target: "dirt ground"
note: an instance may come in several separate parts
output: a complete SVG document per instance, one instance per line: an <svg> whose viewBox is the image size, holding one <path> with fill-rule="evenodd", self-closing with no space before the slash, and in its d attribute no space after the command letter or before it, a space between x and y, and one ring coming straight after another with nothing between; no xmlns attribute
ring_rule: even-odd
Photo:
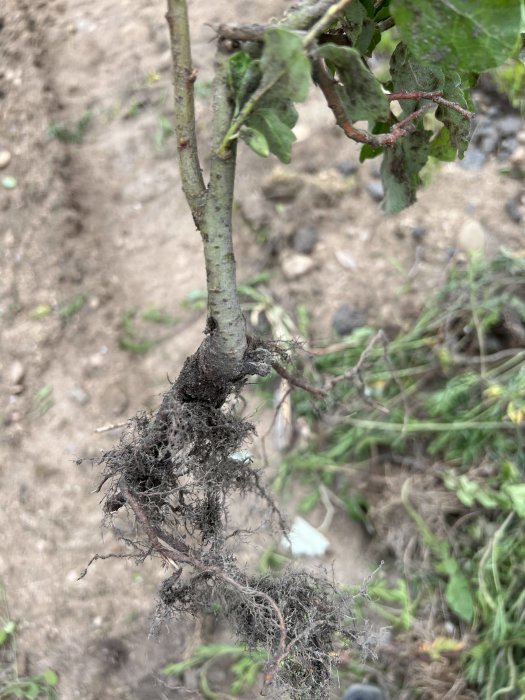
<svg viewBox="0 0 525 700"><path fill-rule="evenodd" d="M151 561L139 568L124 560L97 561L83 580L76 580L94 553L117 553L120 546L108 531L102 536L96 467L76 459L97 456L118 438L118 430L95 434L96 427L121 422L137 411L156 408L161 393L202 338L204 315L181 304L188 293L205 286L200 242L181 192L174 145L165 121L171 106L170 55L162 1L7 0L0 11L0 150L7 149L12 158L0 174L17 180L0 187L1 445L0 578L9 602L9 616L18 622L18 657L20 673L35 674L50 666L60 675L60 698L90 700L202 697L189 680L184 688L169 690L157 681L157 671L168 661L179 660L195 640L193 625L167 624L156 639L148 638L158 585L166 573ZM441 168L410 210L386 220L367 188L376 178L377 164L372 161L353 174L359 151L333 126L333 118L315 91L301 110L292 165L284 169L273 160L261 160L241 147L236 199L235 233L240 280L269 268L273 298L293 317L298 303L305 304L313 317L312 335L320 341L334 337L330 318L343 302L359 310L368 323L388 328L404 325L443 278L451 255L462 255L481 245L489 254L502 245L515 249L525 246L522 227L507 215L504 204L520 193L520 182L500 175L501 163L492 158L481 170L466 170L452 163ZM214 0L208 3L190 2L197 81L197 118L204 144L209 133L209 87L213 58L213 25L237 19L264 20L290 4L280 0L266 2ZM324 562L342 583L358 583L377 563L359 526L337 515L329 532L332 549ZM69 145L50 137L50 124L77 122L87 111L92 115L83 143ZM314 226L319 239L312 254L299 258L289 241L299 227ZM162 308L177 319L176 325L155 325L130 316L132 309ZM157 342L143 355L122 347L123 340L146 335ZM290 260L306 267L300 276L290 272ZM310 516L314 525L321 521L322 512ZM261 410L261 420L268 425L268 412Z"/></svg>

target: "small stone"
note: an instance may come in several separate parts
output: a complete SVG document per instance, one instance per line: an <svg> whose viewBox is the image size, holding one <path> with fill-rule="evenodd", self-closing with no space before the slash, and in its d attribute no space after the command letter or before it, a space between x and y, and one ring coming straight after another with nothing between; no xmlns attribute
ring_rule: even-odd
<svg viewBox="0 0 525 700"><path fill-rule="evenodd" d="M485 163L487 159L487 155L477 148L475 146L471 145L466 152L463 159L459 161L459 165L465 170L470 171L477 171L481 169Z"/></svg>
<svg viewBox="0 0 525 700"><path fill-rule="evenodd" d="M3 149L1 150L0 151L0 169L7 167L11 160L11 153L7 150Z"/></svg>
<svg viewBox="0 0 525 700"><path fill-rule="evenodd" d="M510 157L515 150L519 148L518 140L514 137L507 137L501 142L500 147L498 154L498 158L501 160Z"/></svg>
<svg viewBox="0 0 525 700"><path fill-rule="evenodd" d="M475 144L484 154L489 155L496 150L500 136L496 128L491 125L486 125L482 128L480 127L475 134L474 141Z"/></svg>
<svg viewBox="0 0 525 700"><path fill-rule="evenodd" d="M309 256L300 254L293 254L295 255L286 256L281 263L282 272L287 280L293 280L303 276L312 270L315 265L314 261Z"/></svg>
<svg viewBox="0 0 525 700"><path fill-rule="evenodd" d="M374 685L358 683L352 685L347 689L342 697L342 700L386 700L384 693L380 688Z"/></svg>
<svg viewBox="0 0 525 700"><path fill-rule="evenodd" d="M293 201L303 186L303 181L299 175L281 168L276 168L262 186L262 190L265 197L271 201L288 202Z"/></svg>
<svg viewBox="0 0 525 700"><path fill-rule="evenodd" d="M1 183L4 188L10 190L16 188L18 183L17 182L16 178L12 176L6 176L2 178Z"/></svg>
<svg viewBox="0 0 525 700"><path fill-rule="evenodd" d="M486 235L483 226L477 221L472 219L465 222L459 231L458 240L458 245L466 252L471 253L477 250L484 250L485 245Z"/></svg>
<svg viewBox="0 0 525 700"><path fill-rule="evenodd" d="M10 384L15 385L20 385L24 379L25 373L25 369L22 363L18 359L12 363L9 370L8 379Z"/></svg>
<svg viewBox="0 0 525 700"><path fill-rule="evenodd" d="M83 387L79 385L75 385L69 393L70 397L76 402L81 405L86 405L90 401L90 397Z"/></svg>
<svg viewBox="0 0 525 700"><path fill-rule="evenodd" d="M312 253L318 241L319 236L317 230L310 226L301 226L296 232L293 238L293 248L298 253L306 255Z"/></svg>
<svg viewBox="0 0 525 700"><path fill-rule="evenodd" d="M379 181L373 181L366 184L366 190L372 199L377 202L382 202L384 195L384 189L382 183Z"/></svg>
<svg viewBox="0 0 525 700"><path fill-rule="evenodd" d="M356 173L358 169L358 165L349 161L342 161L336 165L336 168L339 173L346 177L350 176Z"/></svg>
<svg viewBox="0 0 525 700"><path fill-rule="evenodd" d="M414 226L411 232L411 234L414 240L418 242L422 241L425 236L427 232L427 228L424 226L420 224Z"/></svg>
<svg viewBox="0 0 525 700"><path fill-rule="evenodd" d="M337 308L332 318L332 326L334 330L338 335L343 336L350 334L354 330L364 325L365 317L363 313L347 304L343 304Z"/></svg>
<svg viewBox="0 0 525 700"><path fill-rule="evenodd" d="M521 130L517 135L516 137L519 144L524 145L525 145L525 130Z"/></svg>
<svg viewBox="0 0 525 700"><path fill-rule="evenodd" d="M501 136L504 137L513 136L523 128L523 122L520 116L516 115L508 115L498 119L495 123L495 127Z"/></svg>
<svg viewBox="0 0 525 700"><path fill-rule="evenodd" d="M520 224L522 220L522 212L521 199L519 196L513 198L509 200L505 203L505 210L510 219L516 224Z"/></svg>
<svg viewBox="0 0 525 700"><path fill-rule="evenodd" d="M335 257L341 266L346 269L355 271L358 266L357 262L354 257L349 251L343 250L337 250L335 253Z"/></svg>

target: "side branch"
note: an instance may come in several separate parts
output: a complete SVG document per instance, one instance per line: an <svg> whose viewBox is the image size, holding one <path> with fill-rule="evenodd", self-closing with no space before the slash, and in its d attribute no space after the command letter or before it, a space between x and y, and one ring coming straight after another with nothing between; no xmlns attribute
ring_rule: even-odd
<svg viewBox="0 0 525 700"><path fill-rule="evenodd" d="M432 104L424 105L420 108L392 126L389 133L376 135L356 128L348 117L344 106L337 89L339 83L331 77L326 70L322 60L318 58L313 61L313 73L315 81L319 86L324 95L328 105L335 117L337 125L343 130L347 137L359 143L367 144L379 148L393 145L401 138L413 130L413 122L431 108ZM454 102L444 99L441 91L428 92L418 91L391 93L385 96L391 101L408 99L413 100L428 100L432 103L440 104L456 111L466 119L472 119L474 114Z"/></svg>
<svg viewBox="0 0 525 700"><path fill-rule="evenodd" d="M186 0L168 0L168 10L166 17L169 28L173 64L175 131L177 139L182 186L196 225L200 227L204 209L206 194L206 190L199 161L195 127L194 88L196 73L192 66L190 38L187 7Z"/></svg>

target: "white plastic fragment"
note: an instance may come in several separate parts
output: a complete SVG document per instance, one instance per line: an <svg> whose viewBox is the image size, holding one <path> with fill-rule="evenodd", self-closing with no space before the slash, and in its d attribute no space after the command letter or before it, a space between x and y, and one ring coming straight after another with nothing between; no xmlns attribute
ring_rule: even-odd
<svg viewBox="0 0 525 700"><path fill-rule="evenodd" d="M331 542L319 531L300 516L296 516L289 534L288 539L283 537L281 541L281 546L285 549L290 550L292 555L297 557L304 556L308 556L312 557L325 555Z"/></svg>

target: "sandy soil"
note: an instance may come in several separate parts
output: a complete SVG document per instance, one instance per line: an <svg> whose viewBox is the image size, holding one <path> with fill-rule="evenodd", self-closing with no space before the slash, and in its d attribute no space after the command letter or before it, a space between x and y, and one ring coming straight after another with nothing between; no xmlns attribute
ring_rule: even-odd
<svg viewBox="0 0 525 700"><path fill-rule="evenodd" d="M155 408L161 393L202 338L204 316L181 305L187 293L205 286L200 242L180 190L173 139L163 136L162 117L170 117L170 68L168 40L162 1L7 0L0 13L0 147L10 151L12 160L0 174L16 177L15 189L0 188L1 278L1 444L0 579L7 593L10 617L18 622L18 657L21 672L33 674L52 666L60 675L60 698L90 700L201 697L189 678L184 689L170 690L158 684L155 673L169 660L178 659L195 640L193 626L175 623L162 629L158 639L148 639L157 588L165 573L151 561L139 569L119 559L96 563L82 581L76 579L94 553L117 553L120 547L108 532L102 537L96 466L76 465L78 457L95 458L118 438L118 430L95 435L97 426L122 421L138 410ZM284 169L273 160L263 161L242 148L239 169L235 232L240 279L271 268L270 288L276 301L293 316L298 303L305 303L313 316L313 333L318 340L332 337L331 315L344 302L360 310L368 321L388 328L403 325L443 277L452 251L462 254L480 241L464 234L468 220L482 224L482 244L489 253L500 246L523 247L523 231L504 214L504 203L519 192L519 183L499 175L496 161L469 173L455 165L444 166L410 211L386 220L366 189L378 165L368 162L356 175L344 176L335 166L357 163L358 151L337 132L318 95L314 95L302 108L293 165L284 170L296 193L291 200L275 202ZM210 3L190 2L198 92L198 126L204 140L208 134L210 106L207 94L213 59L213 24L234 19L265 19L288 5L281 0L266 2L261 17L260 2L215 0ZM336 578L344 583L359 582L376 563L360 526L337 516L329 533ZM178 319L175 325L156 326L137 319L134 331L158 342L144 356L122 349L123 319L132 309L162 308ZM320 240L310 258L313 269L293 280L282 275L292 251L288 239L303 225L314 225ZM74 123L89 110L92 119L83 144L66 145L49 136L50 123ZM70 317L64 310L82 294L85 303ZM420 240L410 232L418 224L427 230ZM259 244L261 231L271 243ZM312 522L319 522L323 513L313 513Z"/></svg>

